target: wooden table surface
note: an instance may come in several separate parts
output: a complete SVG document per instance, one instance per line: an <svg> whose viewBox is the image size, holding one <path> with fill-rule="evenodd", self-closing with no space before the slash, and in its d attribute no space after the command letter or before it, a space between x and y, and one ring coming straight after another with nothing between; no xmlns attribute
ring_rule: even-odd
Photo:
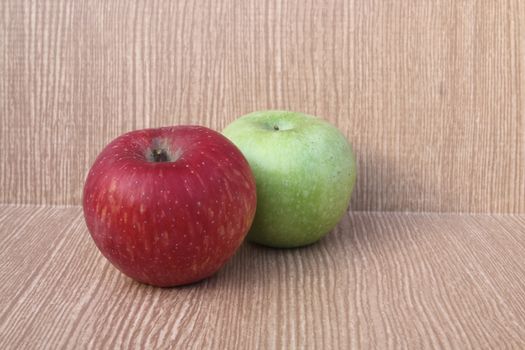
<svg viewBox="0 0 525 350"><path fill-rule="evenodd" d="M106 261L97 250L88 233L79 207L0 206L0 329L0 349L47 348L51 349L108 348L246 349L413 348L525 348L525 215L477 215L358 212L347 215L334 231L319 243L302 249L286 250L269 249L245 243L236 256L215 276L201 283L178 288L160 289L136 283L121 274Z"/></svg>

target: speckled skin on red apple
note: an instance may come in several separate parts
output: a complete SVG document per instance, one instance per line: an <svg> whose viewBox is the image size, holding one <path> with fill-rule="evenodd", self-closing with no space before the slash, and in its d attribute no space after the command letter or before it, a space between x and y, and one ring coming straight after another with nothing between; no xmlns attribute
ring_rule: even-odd
<svg viewBox="0 0 525 350"><path fill-rule="evenodd" d="M83 197L83 208L87 226L98 248L109 261L125 274L141 282L158 286L174 286L195 282L214 274L233 255L244 239L253 220L256 208L256 194L254 177L246 160L237 148L222 135L207 128L195 126L179 126L173 127L133 131L119 137L110 143L98 156L87 177ZM160 148L169 159L155 158L155 154Z"/></svg>

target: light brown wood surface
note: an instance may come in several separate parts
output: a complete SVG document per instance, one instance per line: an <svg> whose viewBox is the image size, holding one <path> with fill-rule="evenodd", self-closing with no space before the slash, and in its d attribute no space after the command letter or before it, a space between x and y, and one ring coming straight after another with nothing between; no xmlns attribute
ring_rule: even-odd
<svg viewBox="0 0 525 350"><path fill-rule="evenodd" d="M267 0L207 1L0 0L0 261L0 349L158 348L197 349L270 349L525 348L525 1L425 0L359 1ZM84 178L97 153L112 139L128 130L177 124L200 124L219 130L242 114L262 109L288 109L317 115L335 123L353 144L358 160L358 178L349 213L332 233L317 244L298 250L273 250L246 243L218 275L196 285L162 290L138 284L119 273L101 256L89 236L79 206ZM474 214L446 214L442 212L466 212Z"/></svg>
<svg viewBox="0 0 525 350"><path fill-rule="evenodd" d="M463 0L325 1L301 0L177 1L7 0L0 1L0 203L80 204L82 183L92 161L107 142L127 130L164 125L199 123L219 130L243 113L264 109L289 109L317 115L334 123L351 139L358 157L359 175L352 207L357 210L432 211L525 213L525 2L518 0L485 1Z"/></svg>
<svg viewBox="0 0 525 350"><path fill-rule="evenodd" d="M356 213L346 216L337 228L319 243L302 249L288 250L269 249L246 243L232 260L215 276L201 283L179 288L161 289L139 284L122 275L98 253L85 227L80 208L17 206L1 206L0 214L0 244L0 349L156 348L195 349L384 349L399 348L480 349L525 348L525 267L523 260L525 245L525 216L379 213Z"/></svg>

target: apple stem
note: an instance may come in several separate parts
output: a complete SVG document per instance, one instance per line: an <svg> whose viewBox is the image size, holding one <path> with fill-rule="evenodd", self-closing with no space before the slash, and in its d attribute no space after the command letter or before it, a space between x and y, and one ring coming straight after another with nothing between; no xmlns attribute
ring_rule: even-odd
<svg viewBox="0 0 525 350"><path fill-rule="evenodd" d="M164 149L154 149L152 150L153 162L166 162L170 161L170 158L168 152Z"/></svg>

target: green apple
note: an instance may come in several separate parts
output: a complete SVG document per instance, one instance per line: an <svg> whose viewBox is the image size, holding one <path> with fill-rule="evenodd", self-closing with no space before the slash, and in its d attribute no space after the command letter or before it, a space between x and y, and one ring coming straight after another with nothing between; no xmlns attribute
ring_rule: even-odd
<svg viewBox="0 0 525 350"><path fill-rule="evenodd" d="M316 242L334 228L347 210L356 177L356 164L352 149L344 135L334 126L319 118L305 114L285 111L259 111L241 117L225 128L223 134L239 148L249 162L256 179L257 197L257 206L255 218L247 237L251 241L264 245L275 247L298 247Z"/></svg>

